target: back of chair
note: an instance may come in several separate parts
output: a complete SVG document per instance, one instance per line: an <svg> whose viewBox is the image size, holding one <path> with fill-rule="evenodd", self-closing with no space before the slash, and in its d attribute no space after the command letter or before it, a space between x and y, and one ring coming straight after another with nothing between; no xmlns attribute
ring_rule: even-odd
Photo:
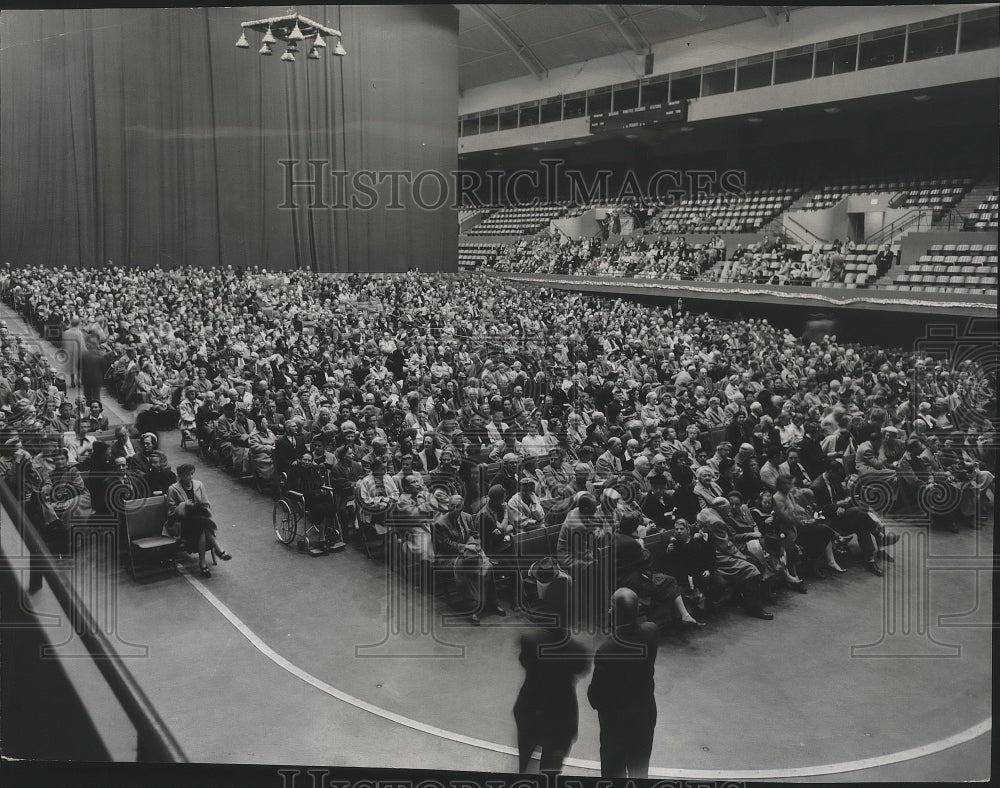
<svg viewBox="0 0 1000 788"><path fill-rule="evenodd" d="M129 540L134 541L138 539L161 535L167 516L168 507L166 496L162 495L148 498L128 501L124 502L124 511L122 515Z"/></svg>
<svg viewBox="0 0 1000 788"><path fill-rule="evenodd" d="M558 540L559 534L562 528L562 524L553 524L555 525L546 526L543 530L546 536L548 547L548 555L556 556L558 551Z"/></svg>
<svg viewBox="0 0 1000 788"><path fill-rule="evenodd" d="M512 555L517 559L523 559L525 563L524 569L528 569L528 564L537 559L551 555L548 545L548 539L544 529L536 529L515 534L512 539Z"/></svg>

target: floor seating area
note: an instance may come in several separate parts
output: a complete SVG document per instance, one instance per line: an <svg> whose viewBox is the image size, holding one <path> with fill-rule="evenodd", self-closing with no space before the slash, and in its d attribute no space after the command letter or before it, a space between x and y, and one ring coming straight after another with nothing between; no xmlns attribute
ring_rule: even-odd
<svg viewBox="0 0 1000 788"><path fill-rule="evenodd" d="M917 291L968 293L989 293L996 294L998 278L998 253L996 244L934 245L913 264L909 265L904 272L897 275L892 285L894 289Z"/></svg>

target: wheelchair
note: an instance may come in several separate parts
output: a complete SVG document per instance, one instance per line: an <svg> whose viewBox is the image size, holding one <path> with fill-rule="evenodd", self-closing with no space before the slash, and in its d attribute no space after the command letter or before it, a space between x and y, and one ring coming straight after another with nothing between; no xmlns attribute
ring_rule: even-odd
<svg viewBox="0 0 1000 788"><path fill-rule="evenodd" d="M310 522L305 503L305 496L301 493L287 489L287 476L282 474L280 484L280 493L272 512L272 522L277 539L283 544L290 545L294 542L299 552L315 556L323 554L320 546L320 531L319 526ZM335 518L333 527L336 540L330 551L339 552L346 548L340 527L339 518ZM329 494L333 489L325 485L321 489Z"/></svg>

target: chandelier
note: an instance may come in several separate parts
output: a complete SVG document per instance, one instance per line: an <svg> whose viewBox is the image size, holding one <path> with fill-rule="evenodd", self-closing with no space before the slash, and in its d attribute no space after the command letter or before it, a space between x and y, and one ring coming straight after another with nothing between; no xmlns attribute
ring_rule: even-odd
<svg viewBox="0 0 1000 788"><path fill-rule="evenodd" d="M286 48L279 59L289 63L295 61L295 54L299 52L299 44L309 44L308 59L319 59L321 50L327 47L327 38L336 39L336 44L332 50L334 55L342 57L347 54L341 43L342 33L338 30L324 26L297 13L290 13L286 15L241 23L242 30L239 38L235 44L237 48L247 49L251 46L245 32L249 29L262 34L261 46L258 51L261 56L272 56L272 46L283 42Z"/></svg>

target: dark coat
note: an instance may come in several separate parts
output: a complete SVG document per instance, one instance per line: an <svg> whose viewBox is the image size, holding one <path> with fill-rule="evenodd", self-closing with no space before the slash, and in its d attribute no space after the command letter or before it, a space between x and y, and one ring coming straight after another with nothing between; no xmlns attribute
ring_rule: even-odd
<svg viewBox="0 0 1000 788"><path fill-rule="evenodd" d="M534 736L538 742L550 740L568 745L577 737L579 714L575 685L578 678L590 669L590 656L585 647L564 630L556 628L548 628L527 633L521 636L519 660L527 673L514 706L513 713L520 733Z"/></svg>

